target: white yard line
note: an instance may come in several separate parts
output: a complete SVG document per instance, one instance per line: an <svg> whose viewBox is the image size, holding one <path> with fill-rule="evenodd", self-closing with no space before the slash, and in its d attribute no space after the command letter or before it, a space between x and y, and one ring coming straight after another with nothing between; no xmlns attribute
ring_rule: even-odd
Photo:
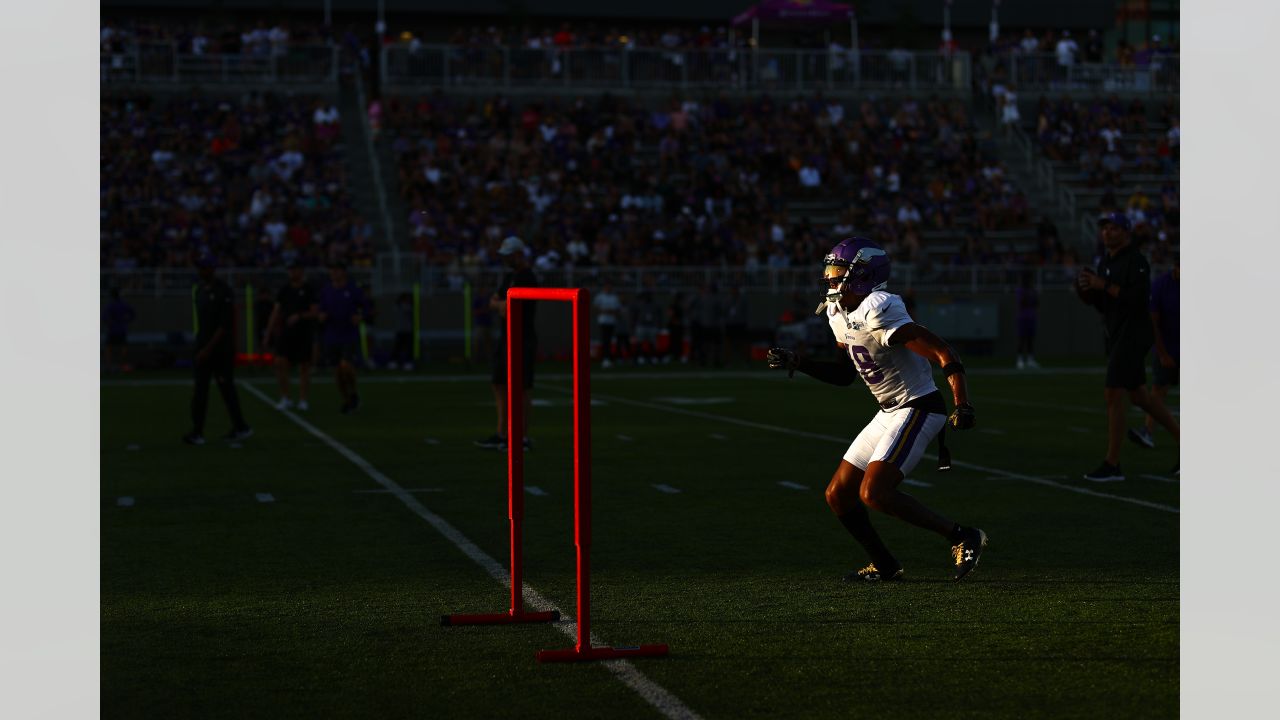
<svg viewBox="0 0 1280 720"><path fill-rule="evenodd" d="M807 486L788 481L779 481L777 484L780 486L792 489L801 490L806 490L811 489L807 487Z"/></svg>
<svg viewBox="0 0 1280 720"><path fill-rule="evenodd" d="M651 486L660 492L668 494L677 494L681 493L681 490L664 484L652 484Z"/></svg>
<svg viewBox="0 0 1280 720"><path fill-rule="evenodd" d="M907 485L926 488L933 487L932 483L910 479L903 479L903 483Z"/></svg>
<svg viewBox="0 0 1280 720"><path fill-rule="evenodd" d="M525 486L525 491L530 494L536 496L546 496L549 494L538 486L527 485L529 486Z"/></svg>
<svg viewBox="0 0 1280 720"><path fill-rule="evenodd" d="M1141 477L1148 479L1154 480L1167 483L1176 483L1179 481L1177 479L1151 474L1145 474Z"/></svg>
<svg viewBox="0 0 1280 720"><path fill-rule="evenodd" d="M619 434L615 436L619 440L625 442L633 442L633 437L623 434Z"/></svg>
<svg viewBox="0 0 1280 720"><path fill-rule="evenodd" d="M708 437L715 440L723 441L729 439L724 434L718 433L709 433Z"/></svg>
<svg viewBox="0 0 1280 720"><path fill-rule="evenodd" d="M732 424L794 436L828 441L847 446L849 439L804 431L704 412L627 399L614 396L606 396L608 400L615 403ZM966 462L952 461L954 466L1033 484L1051 487L1078 494L1107 499L1176 514L1180 513L1179 508L1165 504L1092 490L1087 488L1069 485L1042 478ZM926 452L925 457L936 459L936 455ZM568 392L561 388L551 388L563 392Z"/></svg>
<svg viewBox="0 0 1280 720"><path fill-rule="evenodd" d="M413 512L423 519L498 582L509 588L510 578L505 568L482 550L444 519L427 509L422 503L393 480L379 471L362 457L291 411L285 410L282 414L319 439L351 462L395 496ZM611 660L600 663L625 685L630 688L668 719L700 720L700 716L669 691L643 674L629 660ZM522 586L526 602L535 609L541 611L559 610L556 606L525 582ZM576 643L577 626L572 617L561 610L562 621L551 625ZM269 405L275 405L266 394L249 384L242 384L246 391ZM609 645L592 632L590 640L593 645Z"/></svg>
<svg viewBox="0 0 1280 720"><path fill-rule="evenodd" d="M270 503L276 501L272 494L268 493L255 493L255 497L259 503Z"/></svg>

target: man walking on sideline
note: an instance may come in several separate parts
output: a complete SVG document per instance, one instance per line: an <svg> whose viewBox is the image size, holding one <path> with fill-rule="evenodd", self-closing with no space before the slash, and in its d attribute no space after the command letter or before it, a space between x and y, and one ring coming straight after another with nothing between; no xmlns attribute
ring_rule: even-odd
<svg viewBox="0 0 1280 720"><path fill-rule="evenodd" d="M1108 441L1105 459L1096 469L1085 474L1083 478L1096 482L1112 482L1125 480L1119 462L1120 448L1126 434L1125 397L1151 415L1178 439L1179 425L1161 401L1147 393L1144 363L1153 342L1153 331L1148 306L1151 285L1148 262L1131 240L1131 223L1123 213L1114 212L1102 217L1100 228L1106 252L1097 269L1084 268L1077 278L1076 290L1080 299L1096 308L1104 316L1107 363L1104 394L1108 421Z"/></svg>
<svg viewBox="0 0 1280 720"><path fill-rule="evenodd" d="M268 347L273 347L275 371L280 391L280 400L275 407L281 411L295 406L290 397L290 370L297 366L299 374L299 390L296 408L303 411L309 410L308 398L311 376L315 321L319 314L318 295L306 281L304 268L296 261L289 267L289 281L279 292L271 312L264 344Z"/></svg>
<svg viewBox="0 0 1280 720"><path fill-rule="evenodd" d="M479 447L501 450L507 450L507 369L506 298L508 290L513 287L538 287L538 279L530 267L524 242L511 235L504 240L498 251L508 269L499 288L490 299L490 306L500 330L500 337L494 352L491 385L497 412L497 430L492 436L474 442ZM537 303L526 303L523 308L522 350L523 418L524 426L522 430L524 451L532 450L532 444L527 433L532 404L532 394L537 341L535 324Z"/></svg>
<svg viewBox="0 0 1280 720"><path fill-rule="evenodd" d="M364 302L363 293L349 280L346 267L339 262L330 266L330 283L321 293L319 306L319 318L323 326L323 340L324 356L327 363L335 368L335 379L342 401L340 408L341 414L351 414L359 408L360 402L356 384L355 358L359 351L359 326L363 316Z"/></svg>
<svg viewBox="0 0 1280 720"><path fill-rule="evenodd" d="M597 321L600 331L602 368L607 369L612 366L614 358L613 346L621 303L620 299L613 289L612 283L607 281L603 285L601 292L594 299L593 304L597 312Z"/></svg>
<svg viewBox="0 0 1280 720"><path fill-rule="evenodd" d="M1172 270L1158 278L1152 284L1150 310L1154 334L1155 356L1152 363L1153 381L1152 391L1157 400L1164 403L1170 387L1178 385L1179 377L1180 346L1179 339L1180 303L1179 293L1180 275L1179 265L1175 265ZM1143 428L1129 429L1129 438L1138 444L1148 448L1155 447L1153 434L1155 419L1147 413Z"/></svg>
<svg viewBox="0 0 1280 720"><path fill-rule="evenodd" d="M210 380L216 382L233 427L223 438L234 441L249 438L253 433L243 416L233 375L234 365L234 307L232 291L227 283L215 277L216 261L211 255L203 255L197 261L199 272L199 282L192 292L197 325L194 363L195 387L190 406L192 430L182 438L189 445L205 445L204 430L207 411Z"/></svg>

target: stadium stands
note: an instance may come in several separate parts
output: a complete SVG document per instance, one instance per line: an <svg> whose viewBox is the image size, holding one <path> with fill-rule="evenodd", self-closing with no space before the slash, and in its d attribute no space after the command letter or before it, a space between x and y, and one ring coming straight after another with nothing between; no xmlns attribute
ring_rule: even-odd
<svg viewBox="0 0 1280 720"><path fill-rule="evenodd" d="M338 112L333 105L318 98L288 97L271 94L252 94L238 99L183 93L163 99L137 95L103 97L101 108L101 264L104 268L185 267L193 253L207 249L219 255L225 264L247 267L279 266L295 259L314 265L337 259L365 264L372 261L371 230L352 209L344 168Z"/></svg>
<svg viewBox="0 0 1280 720"><path fill-rule="evenodd" d="M986 233L1034 238L1026 202L958 100L927 99L838 101L817 96L787 102L763 96L744 101L720 97L707 102L673 100L655 109L621 98L526 101L520 108L500 96L484 100L438 94L387 99L388 125L409 221L411 249L429 255L436 264L493 264L495 244L510 233L532 239L540 254L573 264L786 266L811 262L838 236L857 230L871 233L904 258L949 263L1012 261L1006 242L998 251Z"/></svg>

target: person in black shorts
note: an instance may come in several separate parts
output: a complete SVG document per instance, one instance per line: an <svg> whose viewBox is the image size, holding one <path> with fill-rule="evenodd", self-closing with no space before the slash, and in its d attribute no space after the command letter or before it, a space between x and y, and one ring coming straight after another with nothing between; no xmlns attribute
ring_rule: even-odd
<svg viewBox="0 0 1280 720"><path fill-rule="evenodd" d="M1097 269L1085 268L1077 278L1076 289L1081 300L1095 307L1104 317L1107 359L1105 393L1108 421L1108 443L1106 457L1098 468L1084 475L1085 479L1097 482L1123 481L1124 477L1119 464L1120 447L1126 435L1125 397L1149 414L1177 438L1179 434L1179 425L1161 401L1146 391L1145 361L1153 343L1153 331L1148 306L1151 283L1148 262L1131 240L1129 219L1122 213L1111 213L1101 219L1100 228L1106 252Z"/></svg>
<svg viewBox="0 0 1280 720"><path fill-rule="evenodd" d="M502 450L507 448L507 341L505 315L507 290L512 287L538 287L538 280L529 265L525 243L512 235L504 240L498 251L508 269L499 288L490 299L490 307L501 330L501 336L494 350L491 383L497 411L497 430L494 435L475 442L480 447ZM524 450L531 450L532 444L526 433L530 415L537 341L535 322L537 303L525 303L523 310L522 369L524 416Z"/></svg>
<svg viewBox="0 0 1280 720"><path fill-rule="evenodd" d="M318 293L306 280L304 268L296 262L289 267L289 281L278 293L269 319L264 345L274 348L274 365L280 391L280 399L275 407L280 410L295 408L304 411L309 409L309 394L314 347L316 319L319 313ZM295 366L299 370L299 391L296 406L290 398L290 370Z"/></svg>
<svg viewBox="0 0 1280 720"><path fill-rule="evenodd" d="M199 283L193 290L193 300L197 324L194 362L195 386L191 406L192 430L182 438L189 445L204 445L205 441L203 434L207 410L210 380L215 381L233 424L232 430L223 438L229 440L241 440L252 436L252 431L243 416L233 375L234 363L234 306L232 292L227 283L215 277L216 259L205 254L198 259Z"/></svg>

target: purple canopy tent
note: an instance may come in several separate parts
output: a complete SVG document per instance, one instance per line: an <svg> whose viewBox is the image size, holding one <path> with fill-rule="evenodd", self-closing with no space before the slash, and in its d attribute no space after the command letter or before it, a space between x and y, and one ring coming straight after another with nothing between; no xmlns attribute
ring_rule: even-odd
<svg viewBox="0 0 1280 720"><path fill-rule="evenodd" d="M761 21L780 23L818 23L848 20L850 24L852 49L858 48L856 18L853 6L849 4L837 3L830 0L763 0L732 19L731 23L734 28L750 22L752 26L753 45L758 49L758 39L759 25Z"/></svg>

